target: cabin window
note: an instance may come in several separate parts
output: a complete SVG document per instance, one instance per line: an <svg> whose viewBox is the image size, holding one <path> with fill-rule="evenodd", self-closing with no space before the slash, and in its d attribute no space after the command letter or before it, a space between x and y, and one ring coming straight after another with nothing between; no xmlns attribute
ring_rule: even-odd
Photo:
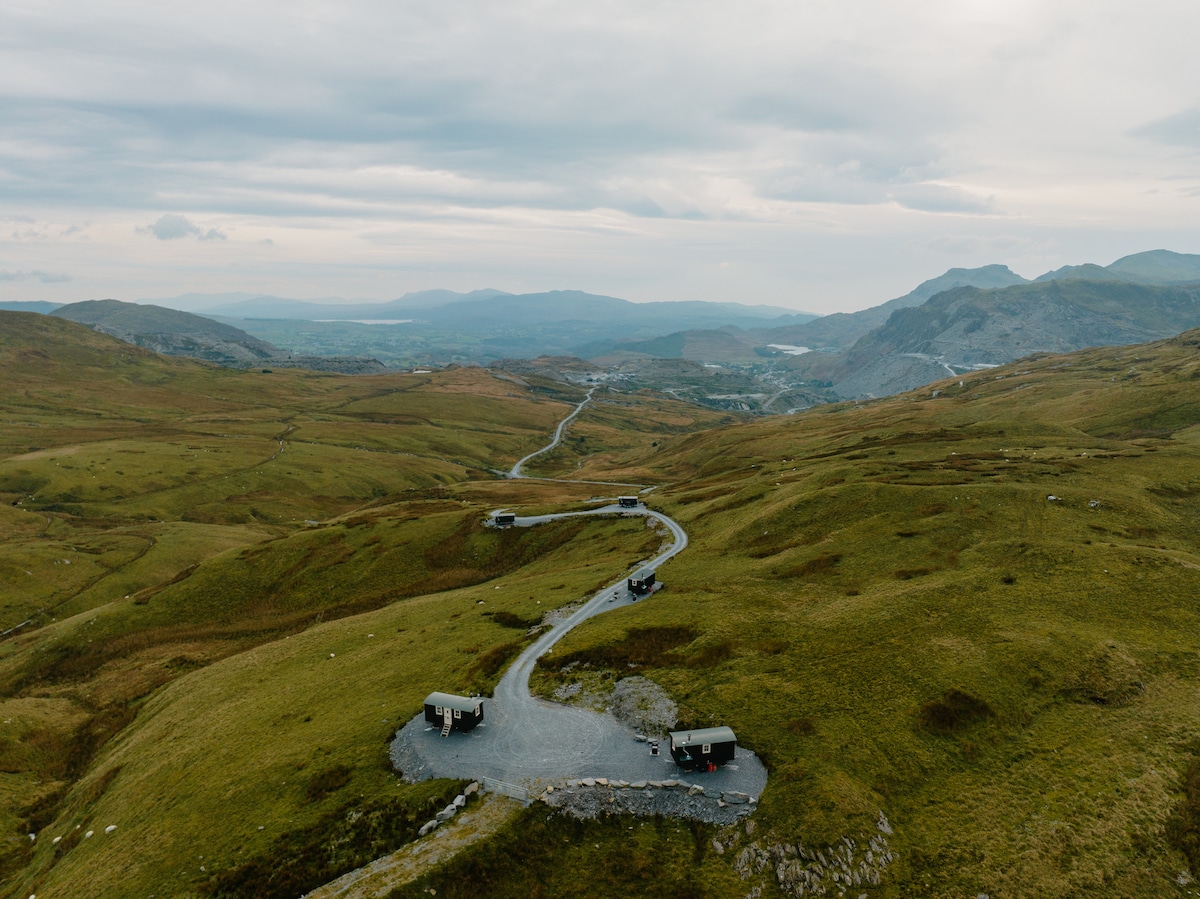
<svg viewBox="0 0 1200 899"><path fill-rule="evenodd" d="M711 744L703 744L701 749L702 754L706 755L711 753Z"/></svg>
<svg viewBox="0 0 1200 899"><path fill-rule="evenodd" d="M453 717L456 719L461 719L463 713L458 709L453 710Z"/></svg>
<svg viewBox="0 0 1200 899"><path fill-rule="evenodd" d="M439 716L443 715L443 708L440 706L435 706L435 714Z"/></svg>

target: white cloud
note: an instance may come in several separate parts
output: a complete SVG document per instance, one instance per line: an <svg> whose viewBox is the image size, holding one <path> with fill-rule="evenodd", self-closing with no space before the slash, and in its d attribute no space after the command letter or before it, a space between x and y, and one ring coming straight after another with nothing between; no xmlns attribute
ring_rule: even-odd
<svg viewBox="0 0 1200 899"><path fill-rule="evenodd" d="M900 205L906 208L927 212L940 213L988 213L993 207L993 198L980 196L967 189L951 185L926 182L905 185L895 188L891 193L891 198Z"/></svg>
<svg viewBox="0 0 1200 899"><path fill-rule="evenodd" d="M194 237L201 241L216 240L225 240L227 235L219 230L212 228L205 230L195 224L186 217L178 214L169 213L163 215L155 221L141 230L149 233L159 240L166 241Z"/></svg>

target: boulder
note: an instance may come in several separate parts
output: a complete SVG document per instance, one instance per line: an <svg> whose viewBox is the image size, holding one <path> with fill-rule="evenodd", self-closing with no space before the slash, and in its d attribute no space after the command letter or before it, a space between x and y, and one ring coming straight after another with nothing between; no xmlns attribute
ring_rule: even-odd
<svg viewBox="0 0 1200 899"><path fill-rule="evenodd" d="M645 789L647 785L647 781L636 781L629 784L631 789Z"/></svg>
<svg viewBox="0 0 1200 899"><path fill-rule="evenodd" d="M748 794L736 791L725 791L722 795L722 799L729 804L744 804L748 802L750 798Z"/></svg>
<svg viewBox="0 0 1200 899"><path fill-rule="evenodd" d="M463 791L463 795L468 797L480 791L480 784L476 781L469 784Z"/></svg>
<svg viewBox="0 0 1200 899"><path fill-rule="evenodd" d="M431 832L439 826L440 822L437 819L426 822L418 831L418 836L422 837Z"/></svg>
<svg viewBox="0 0 1200 899"><path fill-rule="evenodd" d="M461 795L456 796L452 803L457 809L461 809L465 807L467 801L465 795L459 794Z"/></svg>

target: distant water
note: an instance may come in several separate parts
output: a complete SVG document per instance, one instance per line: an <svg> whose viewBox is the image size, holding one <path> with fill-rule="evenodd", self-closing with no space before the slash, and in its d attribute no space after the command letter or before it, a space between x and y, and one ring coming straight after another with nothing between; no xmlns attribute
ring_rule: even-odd
<svg viewBox="0 0 1200 899"><path fill-rule="evenodd" d="M398 320L386 319L351 320L339 319L322 319L313 321L324 323L356 323L368 325L391 325L407 323L411 323L413 319L402 319Z"/></svg>
<svg viewBox="0 0 1200 899"><path fill-rule="evenodd" d="M810 348L799 346L772 344L768 348L778 349L789 355L802 355L811 352Z"/></svg>

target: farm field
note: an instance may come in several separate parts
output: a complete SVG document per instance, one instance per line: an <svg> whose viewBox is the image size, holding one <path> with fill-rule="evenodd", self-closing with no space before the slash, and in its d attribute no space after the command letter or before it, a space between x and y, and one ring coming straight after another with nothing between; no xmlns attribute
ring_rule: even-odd
<svg viewBox="0 0 1200 899"><path fill-rule="evenodd" d="M680 707L680 726L730 725L771 771L756 814L735 830L673 820L562 821L537 804L396 895L458 895L793 895L946 896L1185 896L1200 868L1200 550L1195 525L1200 507L1200 336L1191 332L1168 342L1032 359L878 402L844 404L752 422L647 395L598 392L557 449L529 463L529 475L655 485L645 501L685 525L691 545L658 574L668 586L651 601L585 622L537 670L535 688L547 694L574 681L600 697L621 677L637 673L663 686ZM499 506L531 514L582 506L605 488L579 483L505 480L496 474L544 443L584 390L467 367L419 375L343 376L294 371L236 372L149 354L59 319L0 312L0 639L0 896L296 896L403 844L462 787L458 782L407 783L389 768L386 744L432 689L488 692L546 610L576 601L653 553L660 539L633 519L578 520L503 532L481 524ZM834 854L861 866L870 850L878 882L845 880Z"/></svg>

